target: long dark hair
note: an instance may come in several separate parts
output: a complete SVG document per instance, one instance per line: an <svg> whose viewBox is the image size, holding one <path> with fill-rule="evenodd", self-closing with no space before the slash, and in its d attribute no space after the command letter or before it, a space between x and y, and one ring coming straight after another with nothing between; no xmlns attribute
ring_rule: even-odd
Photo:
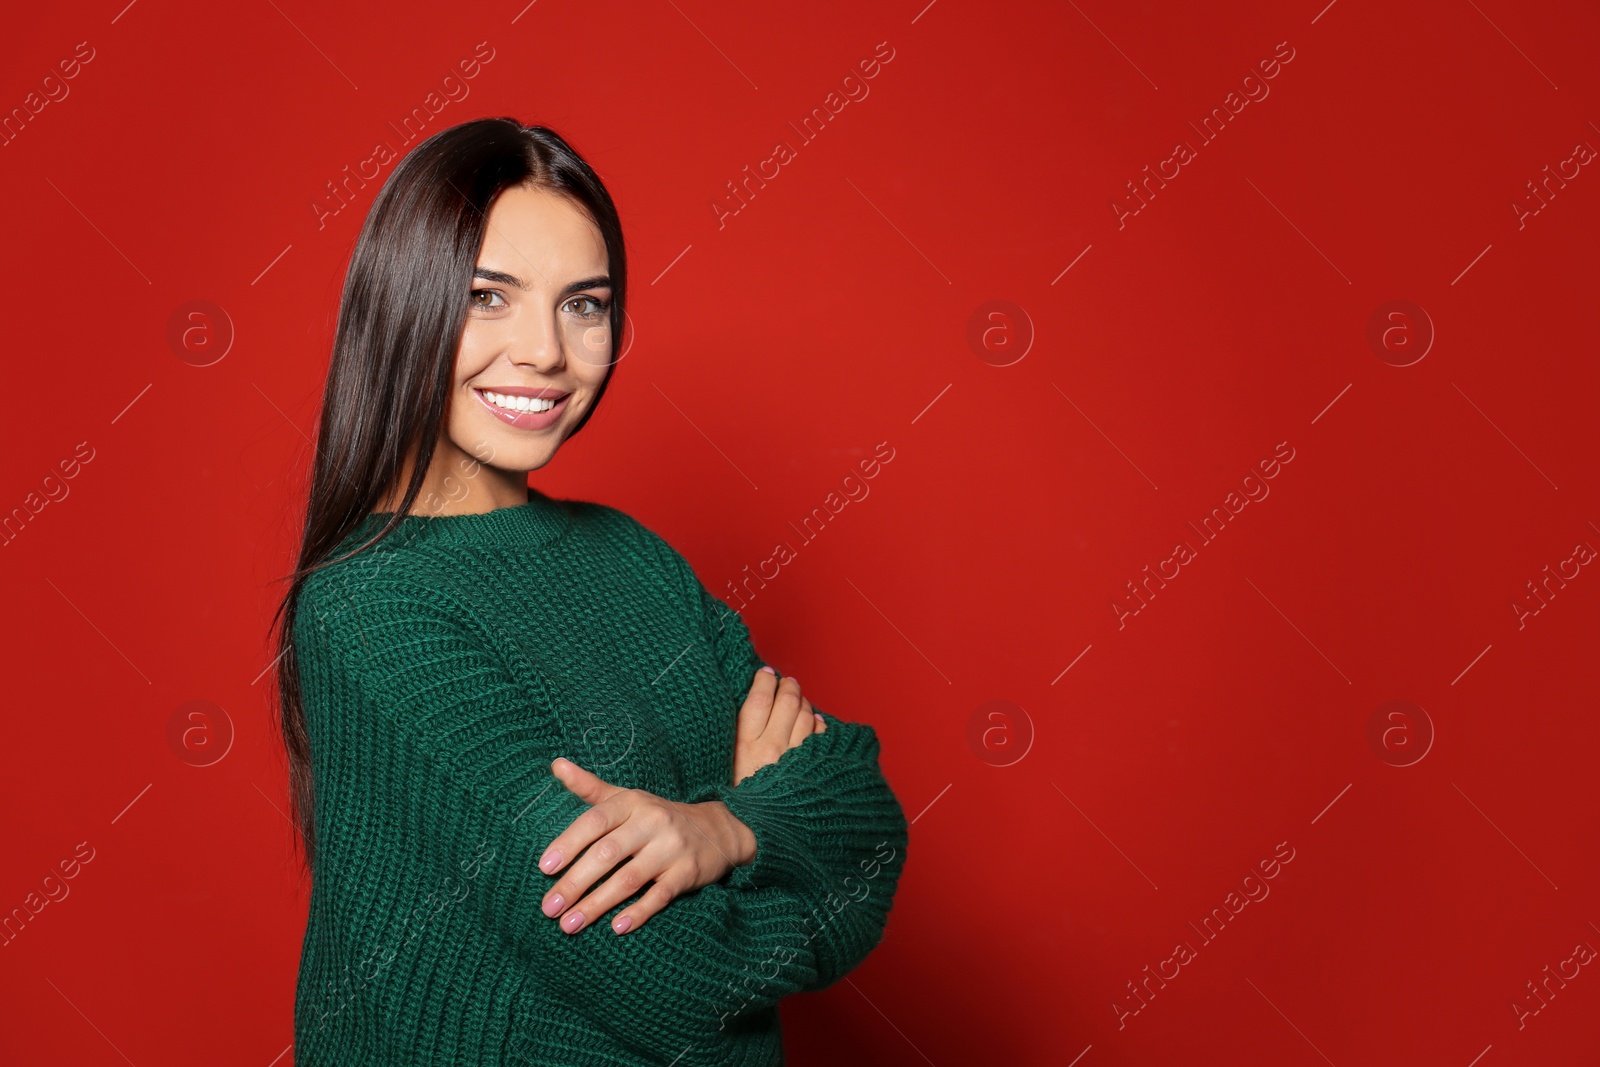
<svg viewBox="0 0 1600 1067"><path fill-rule="evenodd" d="M317 852L309 743L293 639L299 594L307 577L333 561L326 558L380 502L403 473L405 456L417 450L412 474L393 516L372 538L341 559L365 550L393 532L419 496L451 400L457 351L468 308L468 295L492 202L505 189L521 185L563 194L586 210L602 236L609 256L611 360L597 395L567 437L581 429L597 407L614 370L625 327L626 261L620 219L608 191L590 166L553 130L502 117L467 121L430 136L400 161L377 195L358 237L346 274L319 423L298 565L277 611L277 702L288 759L290 797L308 871L314 873Z"/></svg>

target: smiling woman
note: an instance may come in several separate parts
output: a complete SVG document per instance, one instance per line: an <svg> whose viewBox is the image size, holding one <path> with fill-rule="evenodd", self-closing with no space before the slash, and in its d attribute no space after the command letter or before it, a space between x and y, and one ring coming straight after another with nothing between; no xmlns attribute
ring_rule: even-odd
<svg viewBox="0 0 1600 1067"><path fill-rule="evenodd" d="M473 511L527 502L526 472L546 465L562 442L584 423L603 392L612 371L613 308L621 291L610 271L621 273L621 254L613 258L590 212L568 193L525 184L506 187L490 206L465 306L448 403L448 433L438 441L443 466L423 482L423 493L440 493L445 469L476 459L484 462L486 477L471 483L459 510ZM408 460L394 489L378 510L398 510L400 496L413 477L415 462Z"/></svg>
<svg viewBox="0 0 1600 1067"><path fill-rule="evenodd" d="M880 769L873 727L826 716L758 657L742 619L707 592L686 560L661 538L615 507L547 497L526 482L593 415L615 367L627 281L618 213L595 172L554 132L490 118L441 131L402 160L376 199L350 261L328 375L299 561L280 611L278 696L295 810L313 882L294 1005L297 1064L781 1064L778 1003L784 996L837 982L880 942L904 860L908 821Z"/></svg>

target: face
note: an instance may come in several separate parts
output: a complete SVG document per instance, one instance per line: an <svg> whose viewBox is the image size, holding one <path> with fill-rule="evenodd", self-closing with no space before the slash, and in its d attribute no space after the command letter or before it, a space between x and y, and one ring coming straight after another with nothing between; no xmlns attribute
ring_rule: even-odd
<svg viewBox="0 0 1600 1067"><path fill-rule="evenodd" d="M572 200L547 191L518 186L504 190L491 207L471 289L458 354L446 433L440 449L470 469L479 461L490 478L467 492L481 503L518 503L525 499L526 472L544 466L594 402L612 358L608 256L602 236L585 211Z"/></svg>

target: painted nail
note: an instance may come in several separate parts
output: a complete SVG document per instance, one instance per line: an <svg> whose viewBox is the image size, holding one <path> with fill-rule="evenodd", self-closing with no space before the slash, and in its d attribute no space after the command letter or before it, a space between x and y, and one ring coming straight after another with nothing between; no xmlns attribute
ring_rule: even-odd
<svg viewBox="0 0 1600 1067"><path fill-rule="evenodd" d="M765 665L760 669L763 671L774 674L776 673L775 669L769 665Z"/></svg>
<svg viewBox="0 0 1600 1067"><path fill-rule="evenodd" d="M539 866L546 873L552 872L561 862L563 858L563 853L559 850L550 850L541 860Z"/></svg>
<svg viewBox="0 0 1600 1067"><path fill-rule="evenodd" d="M543 906L544 914L548 917L554 917L562 911L565 905L564 898L558 894L549 899Z"/></svg>
<svg viewBox="0 0 1600 1067"><path fill-rule="evenodd" d="M617 934L622 934L632 927L632 917L624 915L613 923L613 928Z"/></svg>
<svg viewBox="0 0 1600 1067"><path fill-rule="evenodd" d="M562 920L562 927L569 933L575 932L584 922L584 915L580 912L574 911Z"/></svg>

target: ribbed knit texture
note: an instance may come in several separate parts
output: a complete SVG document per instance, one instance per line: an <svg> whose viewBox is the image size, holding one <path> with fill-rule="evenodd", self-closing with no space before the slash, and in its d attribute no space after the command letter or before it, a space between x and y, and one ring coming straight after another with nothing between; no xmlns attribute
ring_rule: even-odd
<svg viewBox="0 0 1600 1067"><path fill-rule="evenodd" d="M777 1003L788 994L826 987L860 963L881 939L905 857L908 821L879 768L873 727L825 715L827 727L738 785L730 786L738 711L760 666L743 619L706 590L685 560L665 541L617 509L590 502L554 500L533 490L528 503L476 515L404 518L385 541L306 580L293 633L310 738L319 849L295 1000L295 1061L301 1067L405 1065L767 1065L783 1063ZM549 763L561 754L611 783L685 803L721 799L756 835L757 856L715 883L677 898L643 925L619 937L608 927L623 903L571 936L540 911L541 899L557 879L536 867L546 846L589 806L555 779ZM344 555L394 516L368 516L333 555Z"/></svg>

